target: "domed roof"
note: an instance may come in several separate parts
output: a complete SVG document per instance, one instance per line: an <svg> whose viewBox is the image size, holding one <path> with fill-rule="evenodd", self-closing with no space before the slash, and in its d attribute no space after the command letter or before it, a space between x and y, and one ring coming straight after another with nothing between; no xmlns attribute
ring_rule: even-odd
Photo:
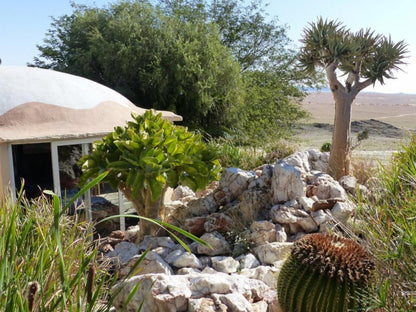
<svg viewBox="0 0 416 312"><path fill-rule="evenodd" d="M84 78L51 70L29 67L0 66L0 142L33 141L41 141L53 139L61 139L95 137L109 133L118 125L124 125L126 121L131 119L131 112L142 114L145 110L134 105L125 97L113 90L100 84ZM181 116L165 111L161 111L164 118L173 121L182 120Z"/></svg>

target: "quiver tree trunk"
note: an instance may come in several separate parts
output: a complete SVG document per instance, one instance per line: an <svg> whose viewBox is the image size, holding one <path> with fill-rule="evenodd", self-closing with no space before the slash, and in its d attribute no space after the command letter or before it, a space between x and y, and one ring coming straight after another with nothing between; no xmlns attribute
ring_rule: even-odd
<svg viewBox="0 0 416 312"><path fill-rule="evenodd" d="M328 172L337 180L343 176L349 174L350 159L351 153L351 145L352 141L351 134L351 109L353 98L351 93L342 92L341 90L336 90L332 92L335 100L335 107L334 126L331 149L328 167Z"/></svg>

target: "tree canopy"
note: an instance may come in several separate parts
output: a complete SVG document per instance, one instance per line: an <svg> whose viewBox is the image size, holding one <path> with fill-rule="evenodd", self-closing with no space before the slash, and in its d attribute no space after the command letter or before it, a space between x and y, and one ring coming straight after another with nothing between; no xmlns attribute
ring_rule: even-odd
<svg viewBox="0 0 416 312"><path fill-rule="evenodd" d="M241 115L242 109L249 107L255 111L255 105L248 102L252 100L255 89L253 82L261 83L252 77L270 76L280 84L264 84L262 90L269 85L267 92L276 94L268 98L263 108L273 106L279 96L284 101L279 103L279 108L302 95L296 87L308 80L308 76L303 76L294 65L295 53L287 48L288 40L285 27L278 25L277 20L267 20L261 2L254 0L248 4L241 0L176 0L164 1L137 0L133 1L123 1L100 8L73 4L72 14L54 18L43 44L38 46L40 55L34 59L34 66L54 69L82 76L106 85L120 92L138 106L173 111L183 116L185 125L202 129L213 135L219 135L226 131L245 131L244 124L258 122L249 114ZM274 106L260 121L278 129L281 123L272 115L276 110ZM300 118L302 114L286 116L282 113L278 116L280 120L290 118ZM295 108L300 110L300 106L291 106Z"/></svg>

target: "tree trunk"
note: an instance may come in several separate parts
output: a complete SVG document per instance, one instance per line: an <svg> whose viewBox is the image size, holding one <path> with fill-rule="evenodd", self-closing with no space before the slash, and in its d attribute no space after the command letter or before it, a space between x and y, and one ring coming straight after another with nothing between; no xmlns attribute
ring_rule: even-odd
<svg viewBox="0 0 416 312"><path fill-rule="evenodd" d="M127 188L124 183L120 183L119 187L125 196L133 205L138 215L157 220L163 221L164 217L164 204L163 202L167 186L163 189L160 198L155 201L152 201L151 194L149 190L142 189L136 197L132 195L131 189ZM154 236L159 235L164 235L165 231L159 226L155 224L145 220L140 219L139 223L140 229L140 235L137 241L138 243L146 235L150 235Z"/></svg>
<svg viewBox="0 0 416 312"><path fill-rule="evenodd" d="M328 173L337 180L343 176L349 174L350 159L351 153L351 108L354 97L352 93L338 89L332 91L335 102L335 107L334 126L331 149L328 166Z"/></svg>

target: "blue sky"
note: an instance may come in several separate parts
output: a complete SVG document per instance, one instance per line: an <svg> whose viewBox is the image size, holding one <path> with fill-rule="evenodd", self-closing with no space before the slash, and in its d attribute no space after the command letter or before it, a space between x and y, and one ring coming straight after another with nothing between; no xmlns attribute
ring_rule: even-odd
<svg viewBox="0 0 416 312"><path fill-rule="evenodd" d="M404 72L398 72L395 80L387 80L384 86L369 87L365 91L371 91L395 93L416 93L416 0L349 0L345 1L331 0L264 0L263 3L269 3L266 9L267 13L270 17L277 16L280 23L288 26L288 35L293 41L293 47L300 47L299 41L304 28L310 22L316 21L319 16L330 19L337 19L345 24L349 28L354 31L364 28L371 28L377 33L391 36L394 41L405 40L408 44L409 54L408 65L404 67ZM32 61L34 56L38 55L37 44L41 44L51 23L51 16L56 17L66 14L71 14L70 0L2 0L0 12L0 56L3 65L19 65L23 66ZM117 0L74 0L79 3L101 7Z"/></svg>

